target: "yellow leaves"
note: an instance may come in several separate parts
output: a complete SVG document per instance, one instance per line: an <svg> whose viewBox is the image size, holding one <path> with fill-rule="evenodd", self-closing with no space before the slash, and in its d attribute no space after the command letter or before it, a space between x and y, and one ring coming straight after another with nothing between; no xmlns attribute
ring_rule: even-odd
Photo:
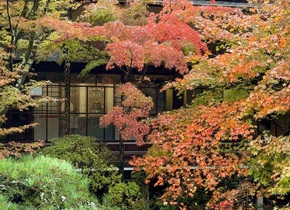
<svg viewBox="0 0 290 210"><path fill-rule="evenodd" d="M281 90L277 91L271 88L269 88L265 85L261 84L261 85L257 86L255 90L249 96L246 100L244 104L244 108L242 112L245 113L255 113L254 116L255 119L263 118L270 114L275 113L283 113L287 112L290 108L290 85L286 86Z"/></svg>
<svg viewBox="0 0 290 210"><path fill-rule="evenodd" d="M235 28L230 28L229 30L232 34L235 30Z"/></svg>
<svg viewBox="0 0 290 210"><path fill-rule="evenodd" d="M254 7L252 7L248 10L252 13L256 13L257 9Z"/></svg>
<svg viewBox="0 0 290 210"><path fill-rule="evenodd" d="M237 57L233 56L232 57L233 60L228 63L228 65L224 71L221 80L224 82L228 82L233 83L231 82L236 82L239 80L250 80L256 77L261 73L259 72L263 72L266 65L266 63L262 61L252 60L249 59L247 55L248 53L246 54L242 54L235 56Z"/></svg>
<svg viewBox="0 0 290 210"><path fill-rule="evenodd" d="M186 57L186 61L192 63L197 63L202 60L202 57L198 55L190 55Z"/></svg>

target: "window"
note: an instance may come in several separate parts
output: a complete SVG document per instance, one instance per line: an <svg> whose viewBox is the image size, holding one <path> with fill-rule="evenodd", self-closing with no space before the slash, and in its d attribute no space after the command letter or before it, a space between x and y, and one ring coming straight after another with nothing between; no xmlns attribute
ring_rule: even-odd
<svg viewBox="0 0 290 210"><path fill-rule="evenodd" d="M70 125L70 133L84 135L93 136L104 141L114 141L119 140L119 134L116 128L112 125L105 128L100 123L100 118L105 114L112 110L113 106L117 105L121 105L121 98L114 96L115 89L120 82L120 75L108 74L101 74L92 76L94 79L90 81L89 79L78 81L77 77L74 78L70 88L70 109L69 113ZM58 102L50 102L34 109L34 122L40 124L34 128L33 134L35 140L41 139L46 140L64 135L64 128L65 124L64 117L64 111L65 105L64 100L65 94L64 96L65 87L63 83L58 81L58 83L53 83L42 89L42 95L62 99ZM159 87L147 85L146 87L140 88L144 93L152 98L154 102L154 107L151 111L152 116L159 112L167 110L171 107L170 102L172 105L172 95L169 90L161 93ZM56 74L52 78L59 78Z"/></svg>

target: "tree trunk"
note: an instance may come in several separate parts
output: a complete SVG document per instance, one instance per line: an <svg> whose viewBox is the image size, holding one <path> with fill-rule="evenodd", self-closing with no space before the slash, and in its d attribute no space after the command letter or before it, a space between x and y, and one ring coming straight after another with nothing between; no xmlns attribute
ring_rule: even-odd
<svg viewBox="0 0 290 210"><path fill-rule="evenodd" d="M70 63L68 59L66 57L65 61L64 68L64 73L65 91L65 99L64 116L64 135L69 135L70 133Z"/></svg>

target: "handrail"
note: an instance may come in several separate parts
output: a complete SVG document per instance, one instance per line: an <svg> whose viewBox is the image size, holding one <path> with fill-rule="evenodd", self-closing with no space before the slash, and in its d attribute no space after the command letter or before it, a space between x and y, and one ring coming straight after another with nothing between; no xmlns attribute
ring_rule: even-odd
<svg viewBox="0 0 290 210"><path fill-rule="evenodd" d="M194 5L199 6L218 6L235 7L243 7L247 6L247 2L246 4L245 0L237 0L233 1L227 0L218 0L214 3L210 3L210 1L208 0L187 0L190 2ZM151 1L153 2L148 4L159 6L163 4L163 0L153 0ZM120 3L126 3L126 0L119 0ZM169 1L173 3L176 0L171 0Z"/></svg>

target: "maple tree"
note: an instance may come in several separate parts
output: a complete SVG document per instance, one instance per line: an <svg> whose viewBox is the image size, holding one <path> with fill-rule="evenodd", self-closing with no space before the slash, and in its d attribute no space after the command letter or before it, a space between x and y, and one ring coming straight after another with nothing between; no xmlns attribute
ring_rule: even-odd
<svg viewBox="0 0 290 210"><path fill-rule="evenodd" d="M48 22L52 16L56 20L64 20L71 15L72 11L82 5L84 3L66 0L57 1L55 0L32 0L10 1L3 1L0 2L0 9L1 13L0 18L1 22L0 37L1 46L3 47L2 51L5 52L2 58L5 63L0 63L6 68L5 73L3 70L3 80L9 79L5 86L6 95L3 94L3 98L6 98L8 94L8 87L13 96L18 96L16 97L10 97L11 100L3 101L5 107L1 110L1 114L5 115L9 110L13 109L22 111L31 107L36 106L40 103L48 101L48 97L42 100L34 100L29 92L34 87L42 87L45 83L36 83L32 80L34 72L32 66L38 59L40 61L49 59L44 52L43 45L48 42L51 44L55 41L50 39L54 31L43 26L43 23ZM13 132L23 132L23 129L30 128L29 124L18 128L18 130L12 127ZM3 123L1 119L1 128Z"/></svg>
<svg viewBox="0 0 290 210"><path fill-rule="evenodd" d="M147 73L149 66L157 67L162 65L166 69L175 70L181 74L187 73L188 68L183 49L188 46L188 52L200 56L207 51L207 47L201 40L197 32L186 24L180 21L174 16L168 14L160 15L150 14L147 18L147 23L143 22L139 25L127 25L120 21L110 22L104 25L103 31L102 35L110 40L104 49L107 53L109 57L106 67L108 69L120 68L125 75L123 83L130 82L118 87L116 95L123 97L122 107L116 107L108 114L102 117L101 121L105 125L112 123L119 128L121 139L121 145L123 140L129 140L135 137L137 145L144 145L144 137L146 137L150 130L148 123L143 119L149 116L150 110L153 106L152 99L146 97L133 86L141 86L145 78L151 80ZM133 81L133 74L137 72L142 75L141 79L137 83ZM121 147L121 159L123 152Z"/></svg>
<svg viewBox="0 0 290 210"><path fill-rule="evenodd" d="M33 99L31 90L36 87L41 87L45 85L45 82L36 82L32 80L28 82L32 69L31 67L34 61L37 49L37 44L46 38L46 34L30 23L33 21L40 15L44 16L46 14L51 13L49 2L43 1L1 1L0 5L1 17L0 15L1 25L0 35L1 49L1 100L1 117L0 121L1 125L1 136L16 132L21 132L36 124L24 125L19 127L5 128L3 126L6 120L6 115L9 110L18 110L22 111L38 105L43 102L48 101L48 98L38 99ZM55 4L54 0L51 4Z"/></svg>
<svg viewBox="0 0 290 210"><path fill-rule="evenodd" d="M121 22L115 22L104 25L104 30L106 34L113 41L107 44L106 48L104 49L108 54L110 56L107 65L107 69L117 68L115 67L121 68L126 75L127 81L133 82L131 77L134 72L140 72L143 76L139 82L139 85L145 77L149 65L158 66L163 66L168 69L174 69L184 75L188 70L187 64L185 59L186 55L182 51L183 46L187 44L191 44L191 52L200 56L202 56L202 51L208 50L202 42L197 33L191 28L174 17L168 15L164 16L157 23L151 15L148 24L140 26L129 26L125 25ZM142 96L136 96L136 99L130 97L134 92L138 95L138 90L127 83L118 87L117 94L124 93L125 99L122 105L134 107L130 116L136 116L133 118L123 114L123 108L116 108L114 111L116 117L116 110L122 111L117 115L122 117L122 119L110 120L118 127L118 124L122 121L129 123L125 126L127 130L121 133L122 138L130 140L130 135L127 131L132 128L128 120L132 119L134 121L139 120L142 115L142 118L149 116L149 112L152 107L151 102L147 102L144 104ZM139 128L138 130L142 131L144 137L149 131L149 129ZM143 142L142 136L137 136L137 144L142 144ZM103 117L104 121L108 121L108 117L112 119L111 114ZM141 116L134 114L138 106ZM143 103L141 106L137 103ZM171 32L175 30L175 34ZM134 84L138 86L138 82Z"/></svg>
<svg viewBox="0 0 290 210"><path fill-rule="evenodd" d="M108 41L104 50L108 56L106 67L108 70L118 68L122 70L124 75L123 85L119 86L116 91L116 96L122 97L122 106L113 108L111 112L101 118L101 122L106 126L112 123L120 130L120 149L121 165L120 171L122 171L123 163L122 165L123 150L122 145L123 140L129 140L135 137L137 145L144 145L144 137L149 133L150 128L144 119L149 116L150 111L153 106L152 99L143 95L135 86L140 86L145 78L149 79L147 72L149 65L158 66L163 66L168 69L174 69L183 74L188 71L184 53L182 51L183 47L188 43L191 47L191 52L200 56L202 52L207 50L206 46L202 42L197 33L191 28L173 16L167 15L162 16L157 22L157 15L151 14L145 19L143 15L142 21L130 21L124 17L124 23L119 20L112 22L108 22L102 27L97 27L97 34L105 37ZM137 72L142 75L141 80L136 83L133 80L133 74Z"/></svg>
<svg viewBox="0 0 290 210"><path fill-rule="evenodd" d="M190 207L183 203L177 203L182 195L193 197L197 188L202 187L214 193L208 204L208 208L217 209L221 208L228 209L243 208L243 204L237 202L244 199L244 195L258 195L262 192L268 195L279 195L283 196L290 191L286 186L289 181L289 175L288 164L281 160L289 161L289 135L275 137L267 131L259 135L255 132L257 123L282 116L290 109L289 43L289 2L279 1L271 4L267 2L261 3L249 9L250 15L236 9L229 9L208 7L193 7L185 3L179 7L166 9L179 18L199 29L203 39L216 44L218 48L223 50L221 55L210 54L210 58L202 57L191 57L192 67L188 74L164 88L174 87L181 91L195 89L201 86L208 88L203 93L195 96L191 105L172 112L163 114L150 121L153 131L148 137L148 141L152 146L144 157L133 159L132 164L147 172L147 181L157 178L155 185L165 186L166 190L162 197L164 204L177 204L182 208ZM219 184L225 179L229 179L237 175L244 178L238 188L224 190ZM255 180L248 189L243 186L248 186L252 174ZM247 208L254 208L250 200ZM202 15L196 19L197 13ZM241 195L242 190L247 193ZM282 155L275 156L278 152Z"/></svg>
<svg viewBox="0 0 290 210"><path fill-rule="evenodd" d="M80 61L84 60L88 62L81 75L88 73L92 69L105 63L107 70L116 69L121 69L124 79L121 84L117 89L117 96L122 97L122 107L115 107L112 112L101 119L104 124L108 125L110 121L120 129L121 141L136 138L138 146L144 143L144 136L148 134L150 130L149 127L143 119L149 116L149 111L153 107L151 98L143 95L136 87L140 86L145 79L150 79L147 73L149 65L155 67L162 66L166 69L175 70L181 74L188 73L188 66L185 58L189 55L203 56L207 51L207 47L195 30L176 17L169 14L149 14L146 9L145 5L146 1L136 2L130 3L130 6L120 9L115 2L98 1L100 2L89 5L81 18L75 22L70 23L52 18L40 22L42 26L55 31L54 38L56 44L52 45L48 41L43 48L49 49L45 52L61 52L63 44L68 48L69 53L67 58L71 61ZM133 73L141 74L140 81L133 81ZM84 21L89 21L92 23L82 22ZM57 20L59 24L55 24Z"/></svg>
<svg viewBox="0 0 290 210"><path fill-rule="evenodd" d="M45 82L38 82L32 81L24 85L22 85L21 89L15 87L15 84L22 75L22 71L14 72L7 70L5 64L7 63L4 61L2 56L6 56L6 53L2 51L0 65L1 66L0 83L1 90L0 91L1 95L0 96L0 126L1 124L0 132L0 136L5 136L5 135L17 132L22 132L26 129L32 126L35 126L35 124L25 125L17 127L5 128L5 123L7 119L6 114L9 110L16 109L21 111L26 110L32 107L38 106L38 105L51 99L49 98L34 99L32 95L32 89L36 87L40 87L45 85Z"/></svg>
<svg viewBox="0 0 290 210"><path fill-rule="evenodd" d="M14 127L6 127L5 123L7 119L6 116L7 111L14 109L25 110L31 107L35 106L48 100L48 98L37 99L33 99L31 93L31 89L35 88L46 84L42 82L31 82L24 85L20 90L14 86L15 82L21 77L21 71L16 72L12 72L7 69L7 63L4 58L8 55L0 48L1 55L0 58L0 127L0 136L1 138L9 134L16 133L21 133L28 129L36 124L31 124ZM36 150L44 146L43 142L23 143L9 142L8 146L0 144L0 159L10 156L14 156L19 157L23 152L30 153L36 152Z"/></svg>
<svg viewBox="0 0 290 210"><path fill-rule="evenodd" d="M142 145L144 140L143 137L148 134L150 129L149 125L140 120L145 119L149 116L149 113L153 106L153 102L151 98L146 97L143 93L130 83L125 83L119 87L116 91L116 96L122 96L124 93L124 99L121 107L117 106L113 107L111 111L103 117L101 118L101 122L104 126L108 126L109 124L114 123L117 127L121 135L124 140L131 140L133 136L136 140L137 145Z"/></svg>
<svg viewBox="0 0 290 210"><path fill-rule="evenodd" d="M37 20L48 18L52 16L55 18L60 18L65 15L66 9L71 3L65 0L59 1L47 1L43 0L39 1L28 0L26 1L1 1L0 5L1 15L0 17L1 21L1 42L2 46L5 46L5 50L8 54L6 59L8 63L8 69L11 71L15 71L23 69L25 73L18 81L19 85L23 83L29 72L37 54L39 44L46 40L50 33L50 31L44 30L38 22Z"/></svg>
<svg viewBox="0 0 290 210"><path fill-rule="evenodd" d="M32 93L33 89L45 86L49 82L37 82L32 80L34 72L32 66L37 60L45 60L48 58L44 52L43 45L49 42L51 44L56 40L49 40L53 35L53 31L44 26L52 17L56 20L65 20L67 16L70 16L72 11L82 5L85 2L76 2L65 0L36 0L4 1L0 1L0 9L1 13L0 18L1 22L0 35L1 48L0 67L1 74L0 75L0 100L0 136L2 138L9 134L18 133L22 133L27 129L37 125L35 123L25 124L20 126L8 127L6 123L7 119L7 112L15 110L22 112L43 103L57 100L48 97L40 98L34 98ZM8 147L1 145L1 158L8 156L18 156L23 152L33 152L44 144L40 142L23 144L18 144L10 142Z"/></svg>

